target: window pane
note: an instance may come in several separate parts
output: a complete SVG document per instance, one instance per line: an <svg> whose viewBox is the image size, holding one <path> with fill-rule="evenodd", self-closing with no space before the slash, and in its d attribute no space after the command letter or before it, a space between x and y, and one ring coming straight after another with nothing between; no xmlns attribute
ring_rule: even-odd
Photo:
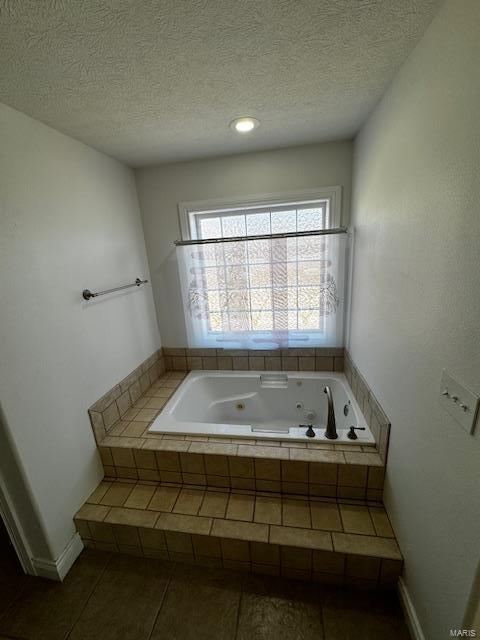
<svg viewBox="0 0 480 640"><path fill-rule="evenodd" d="M319 315L318 311L314 310L298 310L298 328L305 330L315 330L319 328Z"/></svg>
<svg viewBox="0 0 480 640"><path fill-rule="evenodd" d="M319 308L320 300L320 291L318 287L298 287L298 309L308 309Z"/></svg>
<svg viewBox="0 0 480 640"><path fill-rule="evenodd" d="M252 310L268 310L272 309L272 290L268 288L263 288L261 289L251 289L250 294L250 302Z"/></svg>
<svg viewBox="0 0 480 640"><path fill-rule="evenodd" d="M299 209L297 215L297 231L307 231L319 229L324 228L324 208L311 208L309 209Z"/></svg>
<svg viewBox="0 0 480 640"><path fill-rule="evenodd" d="M271 240L252 240L245 243L247 247L248 257L249 263L264 263L271 260Z"/></svg>
<svg viewBox="0 0 480 640"><path fill-rule="evenodd" d="M243 236L246 234L245 217L244 215L238 216L230 215L232 216L226 216L221 218L222 224L223 237L236 236Z"/></svg>
<svg viewBox="0 0 480 640"><path fill-rule="evenodd" d="M210 330L213 331L219 331L217 332L223 331L222 315L220 313L216 312L211 312L209 315L209 320Z"/></svg>
<svg viewBox="0 0 480 640"><path fill-rule="evenodd" d="M235 291L235 290L228 292L228 301L222 309L227 307L231 311L248 311L250 307L249 304L249 296L248 291L245 287L244 289Z"/></svg>
<svg viewBox="0 0 480 640"><path fill-rule="evenodd" d="M271 233L278 233L295 232L297 229L297 213L295 209L289 211L277 211L279 212L271 211Z"/></svg>
<svg viewBox="0 0 480 640"><path fill-rule="evenodd" d="M255 213L246 215L247 227L247 235L256 235L269 234L271 233L270 224L270 213L269 212L265 213Z"/></svg>
<svg viewBox="0 0 480 640"><path fill-rule="evenodd" d="M298 285L320 285L321 279L321 263L318 261L312 261L306 262L300 261L297 263L298 275Z"/></svg>
<svg viewBox="0 0 480 640"><path fill-rule="evenodd" d="M249 265L249 281L250 287L263 287L271 285L271 268L269 264L263 265Z"/></svg>
<svg viewBox="0 0 480 640"><path fill-rule="evenodd" d="M248 285L248 274L246 266L242 265L237 266L226 266L225 270L226 278L226 284L227 288L232 289L237 289L246 288Z"/></svg>
<svg viewBox="0 0 480 640"><path fill-rule="evenodd" d="M222 237L222 231L220 218L200 218L199 223L199 234L198 234L200 238L215 238Z"/></svg>
<svg viewBox="0 0 480 640"><path fill-rule="evenodd" d="M262 330L273 330L273 316L272 312L256 311L251 312L252 322L252 329L257 331Z"/></svg>

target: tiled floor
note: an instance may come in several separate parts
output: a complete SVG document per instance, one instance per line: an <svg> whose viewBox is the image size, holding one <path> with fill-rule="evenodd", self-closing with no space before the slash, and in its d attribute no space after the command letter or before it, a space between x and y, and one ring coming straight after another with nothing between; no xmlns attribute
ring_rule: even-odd
<svg viewBox="0 0 480 640"><path fill-rule="evenodd" d="M396 597L391 593L376 594L263 577L89 550L82 553L63 584L25 576L0 573L0 638L31 640L259 640L408 640L409 636Z"/></svg>

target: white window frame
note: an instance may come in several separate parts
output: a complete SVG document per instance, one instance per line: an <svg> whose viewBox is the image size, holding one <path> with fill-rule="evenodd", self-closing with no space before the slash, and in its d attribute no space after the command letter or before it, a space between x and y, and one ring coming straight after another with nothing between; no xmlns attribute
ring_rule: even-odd
<svg viewBox="0 0 480 640"><path fill-rule="evenodd" d="M192 240L197 239L196 226L193 222L195 214L224 211L240 209L263 207L285 204L299 204L317 200L329 200L330 228L341 227L341 208L342 186L331 186L304 190L240 196L230 199L218 199L184 202L178 204L180 228L182 240Z"/></svg>

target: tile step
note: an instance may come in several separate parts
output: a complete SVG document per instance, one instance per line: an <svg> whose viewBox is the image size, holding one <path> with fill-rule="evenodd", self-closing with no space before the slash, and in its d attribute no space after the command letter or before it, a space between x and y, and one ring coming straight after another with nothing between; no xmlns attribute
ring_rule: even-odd
<svg viewBox="0 0 480 640"><path fill-rule="evenodd" d="M210 443L201 443L176 440L141 439L108 437L98 446L106 476L126 479L180 483L220 488L278 492L321 497L382 500L385 470L377 454L361 452L354 454L316 449L302 449Z"/></svg>
<svg viewBox="0 0 480 640"><path fill-rule="evenodd" d="M148 429L182 381L184 374L166 373L145 390L130 408L113 406L104 407L104 402L91 415L106 435L97 441L106 476L128 479L183 483L215 487L263 491L273 491L303 495L377 500L381 502L384 479L384 461L376 447L353 444L335 444L327 442L299 443L288 441L150 433Z"/></svg>
<svg viewBox="0 0 480 640"><path fill-rule="evenodd" d="M287 498L278 494L196 489L162 483L133 483L118 480L101 483L75 516L76 526L86 546L178 561L329 583L357 585L372 588L393 586L401 572L403 560L385 511L382 507L343 501L302 497Z"/></svg>

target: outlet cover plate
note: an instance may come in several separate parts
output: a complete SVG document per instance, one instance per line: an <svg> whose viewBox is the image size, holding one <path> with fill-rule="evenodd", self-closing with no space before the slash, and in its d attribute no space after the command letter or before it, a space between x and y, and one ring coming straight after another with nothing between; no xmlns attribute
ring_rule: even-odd
<svg viewBox="0 0 480 640"><path fill-rule="evenodd" d="M450 374L445 370L443 370L439 398L440 405L463 427L465 431L471 435L474 431L476 422L479 404L479 396L475 394L460 383Z"/></svg>

